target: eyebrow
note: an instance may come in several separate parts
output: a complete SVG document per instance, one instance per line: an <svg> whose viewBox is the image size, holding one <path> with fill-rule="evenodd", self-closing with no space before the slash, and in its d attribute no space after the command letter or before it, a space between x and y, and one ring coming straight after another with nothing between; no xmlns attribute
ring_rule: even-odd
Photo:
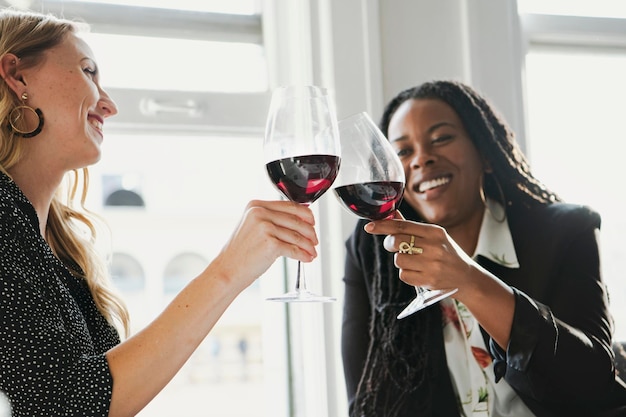
<svg viewBox="0 0 626 417"><path fill-rule="evenodd" d="M433 132L441 127L448 126L453 128L457 128L456 124L449 122L443 121L433 125L427 129L427 133L429 133L429 134ZM397 138L391 139L390 140L392 143L401 141L408 140L408 135L404 135Z"/></svg>

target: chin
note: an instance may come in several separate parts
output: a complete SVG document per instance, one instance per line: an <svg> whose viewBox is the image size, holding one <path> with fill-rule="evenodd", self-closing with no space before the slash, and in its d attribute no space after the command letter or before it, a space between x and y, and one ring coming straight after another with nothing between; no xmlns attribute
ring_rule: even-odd
<svg viewBox="0 0 626 417"><path fill-rule="evenodd" d="M82 169L83 168L88 167L94 165L99 162L101 158L101 154L99 153L95 155L91 155L88 159L87 157L83 163Z"/></svg>
<svg viewBox="0 0 626 417"><path fill-rule="evenodd" d="M417 211L425 222L442 226L444 226L450 216L450 212L447 210L438 208L426 207L421 207L417 206Z"/></svg>

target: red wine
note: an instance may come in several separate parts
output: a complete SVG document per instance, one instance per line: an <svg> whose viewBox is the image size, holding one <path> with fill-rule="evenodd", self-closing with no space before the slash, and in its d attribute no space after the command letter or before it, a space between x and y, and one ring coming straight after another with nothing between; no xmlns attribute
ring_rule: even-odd
<svg viewBox="0 0 626 417"><path fill-rule="evenodd" d="M400 182L382 181L354 184L338 187L335 190L336 195L342 203L348 210L357 215L372 220L379 220L389 217L397 208L402 200L404 184Z"/></svg>
<svg viewBox="0 0 626 417"><path fill-rule="evenodd" d="M271 162L266 165L267 171L271 180L276 186L289 200L303 204L308 204L312 203L322 195L332 184L337 176L340 164L340 157L333 155L305 155L303 156L291 157L278 160Z"/></svg>

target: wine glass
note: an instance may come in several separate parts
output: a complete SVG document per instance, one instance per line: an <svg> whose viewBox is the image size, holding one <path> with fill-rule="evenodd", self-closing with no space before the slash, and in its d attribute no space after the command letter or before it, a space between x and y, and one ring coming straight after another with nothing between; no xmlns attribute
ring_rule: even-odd
<svg viewBox="0 0 626 417"><path fill-rule="evenodd" d="M366 112L360 112L338 122L342 159L341 170L333 186L335 194L346 209L357 216L371 220L392 218L402 199L405 183L404 168L392 146ZM400 320L456 292L456 290L431 290L416 286L416 298L396 317Z"/></svg>
<svg viewBox="0 0 626 417"><path fill-rule="evenodd" d="M341 170L333 186L335 194L346 209L357 216L371 220L378 220L388 218L392 218L402 199L405 182L404 168L391 145L366 112L361 112L339 121L338 125L340 138L342 157L342 163Z"/></svg>
<svg viewBox="0 0 626 417"><path fill-rule="evenodd" d="M264 150L267 172L271 181L287 199L308 206L315 201L329 189L338 174L340 163L340 146L334 102L326 89L315 86L287 86L277 88L272 95L265 133ZM315 294L307 289L303 266L299 260L294 291L267 299L272 301L295 302L335 302L335 298Z"/></svg>

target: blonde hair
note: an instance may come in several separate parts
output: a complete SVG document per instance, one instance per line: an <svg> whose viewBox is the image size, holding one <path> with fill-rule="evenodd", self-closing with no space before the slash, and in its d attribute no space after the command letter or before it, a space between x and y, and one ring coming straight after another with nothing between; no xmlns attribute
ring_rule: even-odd
<svg viewBox="0 0 626 417"><path fill-rule="evenodd" d="M128 311L120 297L110 287L107 269L103 259L97 252L95 248L96 229L95 225L96 217L84 207L89 181L88 171L85 167L81 172L75 171L68 175L69 185L66 196L60 186L53 198L49 212L45 237L54 253L74 275L86 281L98 309L112 325L121 325L125 335L129 335L130 321ZM20 58L20 64L31 68L41 62L43 52L61 43L67 34L77 32L80 28L78 23L61 19L48 15L5 9L0 12L0 58L9 52ZM19 99L6 83L0 82L0 170L6 174L22 158L24 139L15 135L12 130L7 128L9 114L14 107L20 104ZM73 207L78 194L80 205L79 210Z"/></svg>

